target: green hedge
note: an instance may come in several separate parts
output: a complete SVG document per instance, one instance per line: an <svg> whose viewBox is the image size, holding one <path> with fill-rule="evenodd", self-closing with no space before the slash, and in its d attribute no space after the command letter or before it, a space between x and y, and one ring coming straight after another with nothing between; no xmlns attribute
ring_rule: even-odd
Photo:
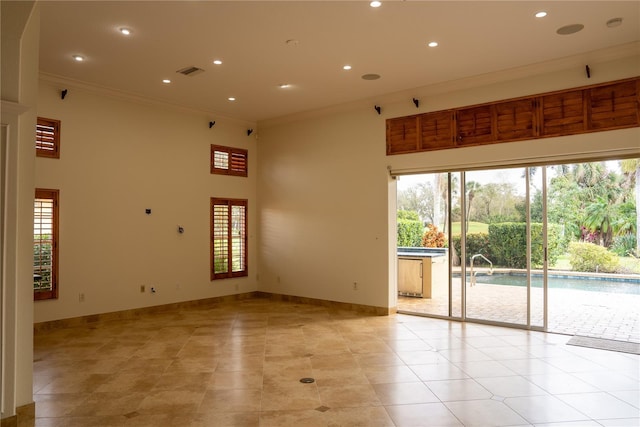
<svg viewBox="0 0 640 427"><path fill-rule="evenodd" d="M497 265L518 268L526 268L526 223L500 223L489 225L489 238L491 250L494 260ZM553 265L561 254L566 250L566 242L561 236L561 227L556 224L549 224L547 229L548 237L548 260L550 265ZM544 259L544 254L542 242L542 223L531 223L531 261L532 267L542 267Z"/></svg>
<svg viewBox="0 0 640 427"><path fill-rule="evenodd" d="M423 234L423 227L421 221L418 220L404 219L399 218L397 222L397 247L420 247Z"/></svg>
<svg viewBox="0 0 640 427"><path fill-rule="evenodd" d="M466 235L466 246L467 250L466 265L469 265L471 256L477 254L481 254L493 261L489 244L489 234L485 233L470 233ZM461 235L457 235L453 237L453 243L457 256L461 255Z"/></svg>
<svg viewBox="0 0 640 427"><path fill-rule="evenodd" d="M471 257L476 254L482 254L493 262L494 266L521 268L526 268L526 223L498 223L489 225L488 233L471 233L467 235L467 266ZM548 224L548 255L550 265L554 264L560 255L566 251L566 240L561 237L561 227L556 224ZM532 267L542 267L544 256L542 245L542 223L531 223L531 230L532 234L531 251ZM460 236L454 236L453 243L457 254L460 254Z"/></svg>

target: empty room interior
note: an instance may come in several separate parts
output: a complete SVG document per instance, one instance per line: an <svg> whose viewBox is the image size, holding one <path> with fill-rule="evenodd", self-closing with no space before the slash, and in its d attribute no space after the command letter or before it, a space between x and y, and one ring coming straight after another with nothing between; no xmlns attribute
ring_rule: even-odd
<svg viewBox="0 0 640 427"><path fill-rule="evenodd" d="M594 310L574 321L621 345L605 350L568 342L578 333L550 328L546 281L537 289L525 282L520 310L506 318L505 293L475 297L485 286L452 279L455 268L469 268L453 252L453 203L458 196L464 213L474 172L517 169L525 196L523 230L534 230L532 182L546 183L543 171L557 165L635 161L635 172L625 172L634 189L625 202L636 209L640 171L640 3L636 1L167 1L1 1L1 92L0 201L2 426L640 426L640 293L637 289L608 311L613 320L627 305L631 314L613 326L600 316L602 301L589 302ZM436 301L399 296L398 184L424 173L448 178L447 200L429 202L451 206L442 245L444 274L433 278L445 296L440 306L409 315L402 304ZM547 273L547 251L555 238L543 204L540 271ZM523 271L533 271L531 234L527 235ZM639 271L626 271L622 280L638 284ZM637 235L637 220L625 230Z"/></svg>

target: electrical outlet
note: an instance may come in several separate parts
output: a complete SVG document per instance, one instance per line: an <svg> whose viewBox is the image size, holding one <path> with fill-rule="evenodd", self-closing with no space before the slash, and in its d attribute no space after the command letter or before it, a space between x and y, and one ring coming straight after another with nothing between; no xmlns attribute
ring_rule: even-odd
<svg viewBox="0 0 640 427"><path fill-rule="evenodd" d="M79 302L83 302L85 301L85 297L84 293L79 293Z"/></svg>
<svg viewBox="0 0 640 427"><path fill-rule="evenodd" d="M151 293L156 293L156 289L155 287L151 287L150 290Z"/></svg>
<svg viewBox="0 0 640 427"><path fill-rule="evenodd" d="M145 285L140 285L140 292L143 293L144 293L146 289Z"/></svg>
<svg viewBox="0 0 640 427"><path fill-rule="evenodd" d="M353 284L353 290L358 290L358 283L354 281Z"/></svg>

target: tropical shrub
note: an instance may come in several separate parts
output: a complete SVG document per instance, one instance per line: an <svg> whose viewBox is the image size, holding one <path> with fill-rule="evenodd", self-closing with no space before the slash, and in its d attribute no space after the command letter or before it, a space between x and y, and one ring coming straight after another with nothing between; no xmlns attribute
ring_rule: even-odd
<svg viewBox="0 0 640 427"><path fill-rule="evenodd" d="M422 237L422 247L432 247L441 248L445 246L445 237L444 233L438 230L437 226L432 224L428 224L426 229Z"/></svg>
<svg viewBox="0 0 640 427"><path fill-rule="evenodd" d="M637 243L636 244L637 239L634 234L627 234L623 235L614 237L613 243L610 250L616 254L623 257L631 255L640 256L640 254L635 254Z"/></svg>
<svg viewBox="0 0 640 427"><path fill-rule="evenodd" d="M615 272L619 264L619 257L615 254L609 251L604 247L593 243L577 242L571 242L569 245L569 259L572 266L573 270L584 272Z"/></svg>

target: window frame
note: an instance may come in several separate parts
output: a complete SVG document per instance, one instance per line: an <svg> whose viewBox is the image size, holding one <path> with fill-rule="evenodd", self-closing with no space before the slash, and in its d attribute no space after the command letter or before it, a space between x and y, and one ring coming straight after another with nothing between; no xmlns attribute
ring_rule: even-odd
<svg viewBox="0 0 640 427"><path fill-rule="evenodd" d="M210 202L210 273L211 281L230 278L248 276L248 200L244 199L238 199L211 197ZM215 241L221 238L220 234L216 234L215 219L215 206L226 206L228 209L225 227L227 244L225 248L227 256L226 263L226 271L215 273L216 259L220 254L216 250L216 246ZM241 253L239 254L234 250L232 233L234 229L233 223L234 219L233 214L233 207L241 207L244 209L243 216L243 223L240 227L241 232L240 241ZM241 258L242 270L233 271L233 260L239 255Z"/></svg>
<svg viewBox="0 0 640 427"><path fill-rule="evenodd" d="M60 132L61 124L60 120L38 117L36 127L36 140L35 138L36 154L37 157L53 158L60 159ZM43 142L42 134L44 131L43 127L52 128L52 136L50 137L50 141ZM52 149L46 149L42 146L52 146Z"/></svg>
<svg viewBox="0 0 640 427"><path fill-rule="evenodd" d="M237 176L248 177L248 150L239 148L211 144L210 165L210 170L211 174L215 174ZM216 166L216 153L222 153L227 155L227 167L222 167Z"/></svg>
<svg viewBox="0 0 640 427"><path fill-rule="evenodd" d="M34 301L44 300L57 299L59 290L58 283L59 249L59 190L55 189L48 189L36 188L34 200L34 248L36 243L35 232L36 225L35 204L37 199L53 200L52 212L51 229L52 236L50 240L52 245L51 252L51 290L35 290L35 281L36 267L40 265L35 263L35 253L33 262L34 276ZM41 268L37 271L41 271Z"/></svg>

